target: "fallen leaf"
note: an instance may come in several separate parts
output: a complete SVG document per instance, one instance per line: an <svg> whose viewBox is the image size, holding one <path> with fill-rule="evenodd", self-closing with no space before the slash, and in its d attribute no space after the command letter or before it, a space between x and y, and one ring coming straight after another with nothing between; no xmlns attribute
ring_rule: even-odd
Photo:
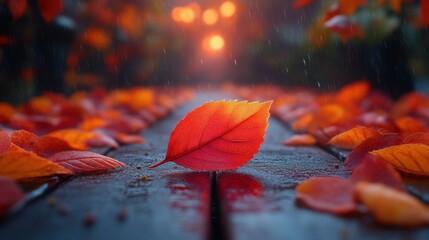
<svg viewBox="0 0 429 240"><path fill-rule="evenodd" d="M284 145L293 146L308 146L316 144L316 139L310 134L295 134L283 142Z"/></svg>
<svg viewBox="0 0 429 240"><path fill-rule="evenodd" d="M172 161L182 166L196 170L219 170L236 169L249 161L258 150L263 141L268 124L269 110L272 102L257 103L259 102L218 101L206 103L190 112L178 124L171 134L166 156L164 160L150 166L152 168L167 162Z"/></svg>
<svg viewBox="0 0 429 240"><path fill-rule="evenodd" d="M423 124L423 122L417 119L410 117L406 116L408 117L402 117L395 120L395 123L399 130L400 136L405 137L414 133L419 132L427 132L428 128Z"/></svg>
<svg viewBox="0 0 429 240"><path fill-rule="evenodd" d="M411 134L404 138L403 143L419 143L427 145L429 145L429 132L418 132Z"/></svg>
<svg viewBox="0 0 429 240"><path fill-rule="evenodd" d="M115 140L107 136L91 132L81 130L77 129L65 129L61 130L55 131L44 136L48 136L55 137L61 139L65 141L76 150L86 150L92 147L110 147L117 148L118 146Z"/></svg>
<svg viewBox="0 0 429 240"><path fill-rule="evenodd" d="M14 181L9 178L1 176L0 177L0 218L9 212L10 209L19 201L25 197L24 193L22 191L19 187Z"/></svg>
<svg viewBox="0 0 429 240"><path fill-rule="evenodd" d="M15 180L26 178L38 177L54 175L71 175L74 173L69 170L59 165L41 157L31 152L15 151L7 152L0 156L0 176L6 176Z"/></svg>
<svg viewBox="0 0 429 240"><path fill-rule="evenodd" d="M362 126L357 126L345 132L339 134L333 137L328 143L328 144L333 145L340 148L347 149L352 149L356 147L366 140L366 139L379 135L379 134L376 130Z"/></svg>
<svg viewBox="0 0 429 240"><path fill-rule="evenodd" d="M8 7L10 12L12 16L14 21L15 21L22 17L25 13L27 9L27 0L9 0L8 3Z"/></svg>
<svg viewBox="0 0 429 240"><path fill-rule="evenodd" d="M0 155L10 150L11 146L11 139L8 133L2 130L0 130Z"/></svg>
<svg viewBox="0 0 429 240"><path fill-rule="evenodd" d="M371 90L371 87L368 81L356 81L358 82L353 82L341 88L338 93L336 97L336 101L340 102L340 103L348 105L353 104L357 104L364 100L369 94Z"/></svg>
<svg viewBox="0 0 429 240"><path fill-rule="evenodd" d="M391 164L397 169L401 171L417 175L422 175L429 176L429 146L423 144L415 143L408 144L397 145L373 151L370 152L371 154L379 157Z"/></svg>
<svg viewBox="0 0 429 240"><path fill-rule="evenodd" d="M33 152L42 157L46 157L54 153L73 149L68 143L63 140L50 136L45 136L39 137L32 133L25 130L15 130L11 135L11 139L12 143L21 148L27 151Z"/></svg>
<svg viewBox="0 0 429 240"><path fill-rule="evenodd" d="M379 223L387 225L408 227L412 227L424 225L429 225L429 208L414 197L404 192L396 190L381 184L374 184L363 182L357 184L355 192L359 201L366 205L370 212L376 219Z"/></svg>
<svg viewBox="0 0 429 240"><path fill-rule="evenodd" d="M100 171L118 168L125 167L123 163L116 160L112 158L101 155L93 152L83 151L66 151L53 154L47 159L58 164L76 173L83 173L96 171Z"/></svg>
<svg viewBox="0 0 429 240"><path fill-rule="evenodd" d="M344 164L346 169L351 170L358 166L366 155L368 152L375 150L380 149L394 145L400 144L401 140L397 134L386 134L384 135L376 136L369 138L363 142L352 151L348 155L346 159Z"/></svg>
<svg viewBox="0 0 429 240"><path fill-rule="evenodd" d="M306 206L316 210L336 214L345 214L355 212L357 207L353 197L353 183L344 179L336 177L318 177L309 179L299 184L296 188L296 199L306 205Z"/></svg>
<svg viewBox="0 0 429 240"><path fill-rule="evenodd" d="M354 183L356 183L364 181L374 183L380 183L404 192L406 191L402 182L400 174L396 171L394 167L387 163L383 160L377 157L370 154L366 154L360 165L357 166L353 171L349 179Z"/></svg>

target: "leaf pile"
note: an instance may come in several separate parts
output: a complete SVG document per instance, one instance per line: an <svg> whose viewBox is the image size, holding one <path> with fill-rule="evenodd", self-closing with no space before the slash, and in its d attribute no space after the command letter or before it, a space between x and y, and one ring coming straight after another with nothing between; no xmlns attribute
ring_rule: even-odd
<svg viewBox="0 0 429 240"><path fill-rule="evenodd" d="M362 204L382 224L401 226L413 226L428 225L429 209L412 196L405 192L399 172L422 177L429 176L429 97L424 96L417 92L412 92L395 101L377 91L373 91L367 81L358 81L345 86L336 93L325 93L302 89L276 89L267 85L249 92L246 88L233 89L240 97L248 99L260 99L267 92L271 92L273 96L268 96L275 99L271 111L280 120L290 125L297 134L286 140L284 144L292 146L304 146L316 144L330 148L334 147L350 151L345 161L345 169L352 170L352 174L348 180L334 177L321 177L308 180L297 186L297 199L306 206L318 210L336 214L348 214L358 211ZM391 203L386 204L387 199L391 199ZM416 219L410 222L410 218Z"/></svg>
<svg viewBox="0 0 429 240"><path fill-rule="evenodd" d="M6 103L0 103L0 196L9 196L0 198L0 216L6 213L9 208L22 198L23 194L19 187L14 181L31 181L32 178L56 175L61 177L76 174L107 170L125 167L123 163L111 158L93 152L87 151L98 147L117 148L120 144L141 143L145 140L138 134L152 123L165 116L180 104L192 98L192 92L185 90L170 94L167 90L159 91L152 88L134 88L129 90L118 90L108 93L103 90L97 89L90 93L82 92L76 93L69 98L55 94L47 94L31 99L28 103L18 107L14 107Z"/></svg>

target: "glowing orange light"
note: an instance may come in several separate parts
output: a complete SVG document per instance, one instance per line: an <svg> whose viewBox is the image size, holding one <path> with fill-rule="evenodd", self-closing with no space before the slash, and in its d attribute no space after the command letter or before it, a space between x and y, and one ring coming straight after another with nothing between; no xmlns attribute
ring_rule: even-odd
<svg viewBox="0 0 429 240"><path fill-rule="evenodd" d="M219 35L214 35L210 37L209 41L209 45L211 49L216 51L221 50L224 46L224 39Z"/></svg>
<svg viewBox="0 0 429 240"><path fill-rule="evenodd" d="M178 22L181 21L181 17L180 14L182 10L182 7L175 7L172 11L171 15L174 21Z"/></svg>
<svg viewBox="0 0 429 240"><path fill-rule="evenodd" d="M236 7L234 3L230 1L225 1L220 7L220 12L222 16L226 17L230 17L234 15L236 10Z"/></svg>
<svg viewBox="0 0 429 240"><path fill-rule="evenodd" d="M190 22L194 21L195 17L195 13L193 9L190 7L182 7L179 16L180 14L180 20L186 23L190 23Z"/></svg>
<svg viewBox="0 0 429 240"><path fill-rule="evenodd" d="M218 15L216 11L213 9L209 9L205 10L202 17L203 17L203 21L208 25L212 25L216 23L218 19Z"/></svg>

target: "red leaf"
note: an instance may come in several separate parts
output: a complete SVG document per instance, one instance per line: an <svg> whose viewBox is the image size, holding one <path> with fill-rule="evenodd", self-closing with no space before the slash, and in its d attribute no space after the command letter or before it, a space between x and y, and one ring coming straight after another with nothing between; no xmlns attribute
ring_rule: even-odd
<svg viewBox="0 0 429 240"><path fill-rule="evenodd" d="M406 191L402 182L401 176L392 166L381 159L370 154L366 154L360 165L355 168L352 173L350 178L352 182L356 183L362 181L370 182L375 183L380 183L396 189L400 191Z"/></svg>
<svg viewBox="0 0 429 240"><path fill-rule="evenodd" d="M39 8L42 16L45 21L49 23L50 22L63 11L63 1L61 0L38 0Z"/></svg>
<svg viewBox="0 0 429 240"><path fill-rule="evenodd" d="M293 3L293 7L296 8L300 8L310 4L314 1L312 0L297 0Z"/></svg>
<svg viewBox="0 0 429 240"><path fill-rule="evenodd" d="M411 134L404 138L403 142L404 144L411 143L419 143L427 145L429 145L429 132L418 132Z"/></svg>
<svg viewBox="0 0 429 240"><path fill-rule="evenodd" d="M84 173L89 172L106 170L118 168L126 166L123 163L116 160L96 153L84 151L64 151L51 155L48 159L76 173Z"/></svg>
<svg viewBox="0 0 429 240"><path fill-rule="evenodd" d="M0 130L0 154L2 154L10 150L11 144L11 139L8 133L2 130Z"/></svg>
<svg viewBox="0 0 429 240"><path fill-rule="evenodd" d="M33 152L42 157L46 157L54 153L69 150L73 149L68 143L60 139L54 137L48 136L44 136L40 137L30 132L23 130L18 130L13 132L11 136L12 142L22 149Z"/></svg>
<svg viewBox="0 0 429 240"><path fill-rule="evenodd" d="M9 0L8 3L8 7L10 12L12 16L14 21L15 21L22 17L25 13L27 9L27 0Z"/></svg>
<svg viewBox="0 0 429 240"><path fill-rule="evenodd" d="M345 165L346 169L353 169L357 167L368 153L371 151L395 145L401 143L401 140L397 134L384 134L386 135L376 136L369 138L363 142L358 146L350 153L345 161Z"/></svg>
<svg viewBox="0 0 429 240"><path fill-rule="evenodd" d="M301 201L307 206L313 209L336 214L347 214L355 211L357 207L353 197L353 192L354 184L347 180L336 177L317 177L305 181L299 184L296 188L296 196L297 200Z"/></svg>
<svg viewBox="0 0 429 240"><path fill-rule="evenodd" d="M24 193L22 191L14 181L9 178L1 176L0 177L0 218L6 214L7 214L10 209L19 201L25 197Z"/></svg>
<svg viewBox="0 0 429 240"><path fill-rule="evenodd" d="M167 162L172 161L182 166L196 170L219 170L236 169L249 161L257 152L264 139L265 132L268 125L269 110L272 102L257 103L257 102L218 101L206 103L190 112L178 124L171 134L166 156L164 160L148 167L152 168Z"/></svg>

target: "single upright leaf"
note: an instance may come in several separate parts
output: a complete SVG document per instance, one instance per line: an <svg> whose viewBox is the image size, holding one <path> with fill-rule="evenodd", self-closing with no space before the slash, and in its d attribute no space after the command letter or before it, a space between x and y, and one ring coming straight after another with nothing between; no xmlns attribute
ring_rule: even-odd
<svg viewBox="0 0 429 240"><path fill-rule="evenodd" d="M242 101L218 101L206 103L190 112L178 124L171 134L166 156L164 160L148 167L152 168L167 162L172 161L182 166L196 170L223 170L236 169L249 161L257 152L264 139L265 134L268 124L269 111L272 101L263 103Z"/></svg>
<svg viewBox="0 0 429 240"><path fill-rule="evenodd" d="M125 167L123 163L116 160L112 158L101 155L93 152L83 151L65 151L52 154L48 159L76 173L83 173L95 171L99 171Z"/></svg>
<svg viewBox="0 0 429 240"><path fill-rule="evenodd" d="M0 218L8 212L14 205L16 203L25 197L24 193L22 191L14 181L9 178L0 176Z"/></svg>
<svg viewBox="0 0 429 240"><path fill-rule="evenodd" d="M333 145L340 148L347 149L352 149L358 146L359 145L364 141L369 138L374 136L379 135L376 130L362 126L358 126L356 127L351 129L345 132L339 134L333 137L328 143L328 144Z"/></svg>
<svg viewBox="0 0 429 240"><path fill-rule="evenodd" d="M30 152L20 151L11 151L13 152L8 152L0 156L0 176L6 176L15 180L25 178L37 177L54 175L58 174L65 175L70 175L74 173L59 165Z"/></svg>
<svg viewBox="0 0 429 240"><path fill-rule="evenodd" d="M365 182L357 183L356 190L356 194L359 201L366 205L369 210L374 216L379 223L387 225L412 227L413 226L429 225L429 208L419 201L419 200L405 192L399 191L381 184L373 184Z"/></svg>
<svg viewBox="0 0 429 240"><path fill-rule="evenodd" d="M388 147L383 149L377 150L370 152L372 154L381 158L391 164L396 168L401 171L413 174L429 176L429 146L422 144L416 143L414 144L404 144Z"/></svg>
<svg viewBox="0 0 429 240"><path fill-rule="evenodd" d="M306 206L316 210L338 214L347 214L356 211L357 207L353 197L353 190L354 184L347 180L336 177L317 177L315 178L309 179L299 184L296 188L296 199L305 204Z"/></svg>

